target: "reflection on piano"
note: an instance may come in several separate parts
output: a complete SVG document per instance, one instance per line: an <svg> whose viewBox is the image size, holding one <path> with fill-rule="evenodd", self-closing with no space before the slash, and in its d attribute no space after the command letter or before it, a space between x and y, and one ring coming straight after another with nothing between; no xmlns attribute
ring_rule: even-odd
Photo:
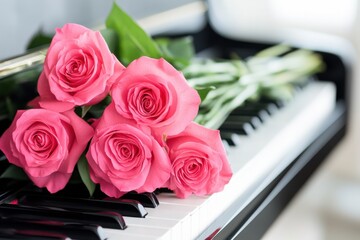
<svg viewBox="0 0 360 240"><path fill-rule="evenodd" d="M161 189L155 193L136 194L131 192L120 199L111 199L97 193L93 199L86 198L75 186L53 196L26 183L4 179L0 179L0 239L165 239L259 239L276 217L332 149L344 135L347 123L347 112L348 106L346 93L348 73L343 59L334 53L320 52L327 66L326 71L318 75L316 80L311 81L305 86L299 86L298 92L292 101L286 102L261 99L257 102L249 102L234 111L220 129L234 174L233 178L223 191L206 197L198 197L192 196L187 199L177 199L172 192ZM232 51L242 57L246 57L266 47L266 44L235 41L219 36L209 27L194 35L197 50L215 57L227 58Z"/></svg>

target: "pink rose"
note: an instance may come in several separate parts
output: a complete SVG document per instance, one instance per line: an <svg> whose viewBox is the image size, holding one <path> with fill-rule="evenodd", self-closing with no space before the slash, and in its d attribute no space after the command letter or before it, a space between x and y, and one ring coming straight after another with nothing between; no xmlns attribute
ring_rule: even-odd
<svg viewBox="0 0 360 240"><path fill-rule="evenodd" d="M211 130L192 122L183 132L176 136L169 137L167 141L170 159L172 166L172 170L170 179L166 186L175 192L178 197L185 198L191 194L200 195L205 195L220 191L223 189L224 185L228 183L232 175L232 173L218 130Z"/></svg>
<svg viewBox="0 0 360 240"><path fill-rule="evenodd" d="M180 133L197 115L200 102L200 98L197 92L187 84L186 80L183 75L162 58L158 60L147 57L142 57L132 62L127 68L121 76L117 85L115 85L111 93L117 111L124 117L130 119L134 119L138 124L149 126L155 133L161 137L164 135L174 135Z"/></svg>
<svg viewBox="0 0 360 240"><path fill-rule="evenodd" d="M93 129L72 111L68 111L61 114L53 111L42 109L32 109L30 110L19 110L16 115L10 127L5 131L0 140L0 148L6 156L9 162L24 169L29 178L39 187L46 187L52 193L56 192L65 187L73 171L75 165L93 134Z"/></svg>
<svg viewBox="0 0 360 240"><path fill-rule="evenodd" d="M114 197L119 197L125 192L134 190L138 192L151 192L160 187L169 179L171 168L169 159L167 153L151 135L149 127L140 127L134 121L122 117L117 113L113 103L106 108L100 120L96 122L96 130L88 151L86 155L90 169L90 177L95 183L99 183L102 191L109 196Z"/></svg>
<svg viewBox="0 0 360 240"><path fill-rule="evenodd" d="M49 109L57 111L63 111L71 109L75 106L92 105L101 101L109 92L113 84L125 68L110 51L100 32L90 30L80 25L74 24L65 24L62 29L57 29L47 53L44 64L44 69L38 80L38 90L40 97L32 101L30 105Z"/></svg>

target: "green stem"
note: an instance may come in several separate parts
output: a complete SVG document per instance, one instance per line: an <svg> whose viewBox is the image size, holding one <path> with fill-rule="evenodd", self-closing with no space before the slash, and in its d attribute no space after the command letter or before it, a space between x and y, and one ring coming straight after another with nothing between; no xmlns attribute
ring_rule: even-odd
<svg viewBox="0 0 360 240"><path fill-rule="evenodd" d="M222 84L232 82L237 79L232 75L228 74L215 74L213 75L205 76L194 78L192 78L188 79L188 81L189 85L193 87L200 86L207 86L211 85Z"/></svg>
<svg viewBox="0 0 360 240"><path fill-rule="evenodd" d="M202 120L203 122L199 123L207 127L213 129L218 129L232 111L243 104L245 101L255 94L258 90L258 86L256 85L250 85L239 91L239 89L235 89L238 94L234 97L232 96L224 98L215 105L210 111Z"/></svg>

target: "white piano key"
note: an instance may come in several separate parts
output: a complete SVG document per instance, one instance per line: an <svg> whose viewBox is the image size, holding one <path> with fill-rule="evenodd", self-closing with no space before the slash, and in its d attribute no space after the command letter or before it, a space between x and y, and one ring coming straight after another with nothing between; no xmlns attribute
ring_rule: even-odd
<svg viewBox="0 0 360 240"><path fill-rule="evenodd" d="M209 197L205 196L200 196L202 197L194 196L190 196L186 199L182 199L182 201L179 201L179 198L176 197L175 194L169 193L162 193L157 196L159 201L160 205L165 204L171 204L172 208L177 208L178 205L193 206L198 208L196 209L194 208L192 212L183 219L183 222L190 224L190 228L187 228L183 226L180 228L185 229L189 229L189 231L185 231L185 232L191 234L185 238L183 239L189 239L191 235L192 236L196 235L196 234L201 228L201 222L203 218L201 215L201 212L199 208L206 200Z"/></svg>
<svg viewBox="0 0 360 240"><path fill-rule="evenodd" d="M129 227L125 230L111 230L107 232L111 239L125 239L129 236L133 239L197 239L202 239L210 234L216 229L223 226L232 216L225 216L225 211L233 204L237 206L226 214L233 214L245 206L304 149L311 143L321 130L321 124L329 115L334 107L336 93L335 88L331 83L323 82L315 82L306 87L296 98L265 122L263 126L250 136L240 137L239 147L229 147L228 152L229 160L234 173L230 183L226 185L223 191L210 196L202 197L191 196L187 199L177 199L172 193L163 193L158 196L160 204L156 209L147 209L149 215L143 219L132 218L128 223Z"/></svg>
<svg viewBox="0 0 360 240"><path fill-rule="evenodd" d="M184 205L179 205L181 204L176 205L172 204L162 203L156 208L151 209L149 208L145 209L148 211L148 216L145 218L150 218L169 219L180 220L183 218L196 208L198 206Z"/></svg>
<svg viewBox="0 0 360 240"><path fill-rule="evenodd" d="M142 219L130 217L124 217L124 219L127 225L136 226L143 226L145 225L154 227L159 228L169 229L175 225L178 221L174 219L163 219L147 217Z"/></svg>
<svg viewBox="0 0 360 240"><path fill-rule="evenodd" d="M131 226L131 225L125 230L118 231L120 230L118 230L105 228L104 231L107 238L105 239L110 240L128 239L135 240L150 240L159 239L167 233L168 231L165 230L160 228L153 228L144 226L138 227L140 226Z"/></svg>
<svg viewBox="0 0 360 240"><path fill-rule="evenodd" d="M121 231L117 231L106 229L106 233L108 237L112 240L114 236L119 237L124 235L128 236L140 236L144 235L151 239L157 239L169 232L171 236L173 232L175 236L183 236L186 240L189 234L186 230L185 232L181 231L184 229L191 229L191 225L190 221L184 221L189 214L198 206L196 205L181 205L162 203L156 208L147 208L148 214L145 218L138 218L124 217L125 221L128 226L126 230Z"/></svg>
<svg viewBox="0 0 360 240"><path fill-rule="evenodd" d="M192 195L185 199L182 199L182 201L179 201L179 198L176 197L175 194L171 193L160 193L157 197L159 201L159 203L182 205L193 206L197 206L203 203L208 197L209 196L196 196Z"/></svg>
<svg viewBox="0 0 360 240"><path fill-rule="evenodd" d="M117 239L121 237L123 238L126 236L131 236L131 240L132 239L138 236L140 240L142 236L146 236L146 239L158 239L163 236L172 229L178 224L179 218L175 219L163 218L153 218L149 217L143 218L123 217L127 225L127 229L122 231L118 231L111 229L105 229L106 235L111 239Z"/></svg>

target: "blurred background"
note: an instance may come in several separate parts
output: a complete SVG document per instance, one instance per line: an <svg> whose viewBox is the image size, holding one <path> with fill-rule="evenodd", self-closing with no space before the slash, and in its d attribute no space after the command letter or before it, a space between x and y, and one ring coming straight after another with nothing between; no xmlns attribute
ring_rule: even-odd
<svg viewBox="0 0 360 240"><path fill-rule="evenodd" d="M356 0L216 0L207 1L211 22L216 29L223 34L233 38L277 42L290 41L309 42L307 32L314 32L319 35L316 45L332 49L343 49L336 42L328 41L327 34L333 35L345 40L348 44L344 51L352 64L353 75L351 93L350 127L346 138L341 142L322 166L280 216L263 238L264 240L297 239L317 240L354 239L360 239L360 164L359 160L360 126L360 97L359 72L360 66L357 59L360 52L360 3ZM102 26L113 2L112 0L79 0L75 1L65 0L34 0L30 1L12 0L0 0L0 60L23 53L30 38L40 30L46 33L53 33L55 28L69 22L78 23L92 28ZM198 31L204 24L205 18L195 14L192 18L181 16L158 16L156 20L161 26L151 25L148 16L183 5L189 6L184 11L191 15L191 7L199 6L199 1L191 0L118 0L117 3L144 26L151 33L178 31Z"/></svg>

